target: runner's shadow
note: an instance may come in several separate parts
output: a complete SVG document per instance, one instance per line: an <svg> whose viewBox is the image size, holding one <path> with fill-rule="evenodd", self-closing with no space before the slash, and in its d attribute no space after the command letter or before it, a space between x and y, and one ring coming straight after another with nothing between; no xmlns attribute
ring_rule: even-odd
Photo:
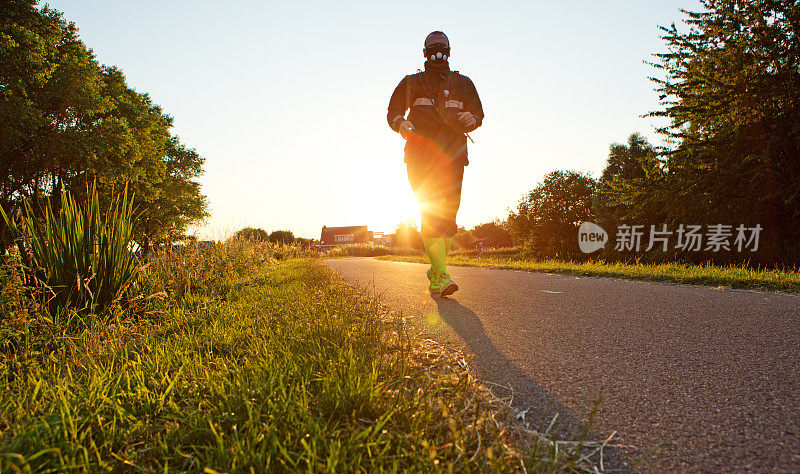
<svg viewBox="0 0 800 474"><path fill-rule="evenodd" d="M529 409L524 418L536 429L544 432L554 417L558 413L556 428L561 436L573 437L580 434L583 427L581 420L558 403L523 370L506 357L495 345L486 333L483 323L474 312L453 299L445 298L434 298L437 304L440 320L454 330L467 347L468 352L475 355L469 363L484 379L505 387L499 387L494 385L490 387L495 394L501 397L513 396L513 404L517 410Z"/></svg>

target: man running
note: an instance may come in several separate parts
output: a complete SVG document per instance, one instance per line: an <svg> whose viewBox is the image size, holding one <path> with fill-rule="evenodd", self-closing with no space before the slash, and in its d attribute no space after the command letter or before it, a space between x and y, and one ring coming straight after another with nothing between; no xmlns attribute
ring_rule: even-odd
<svg viewBox="0 0 800 474"><path fill-rule="evenodd" d="M405 76L392 94L389 104L387 118L390 127L406 139L405 160L409 181L420 205L422 234L426 251L432 264L428 272L430 293L448 296L459 288L446 271L446 256L457 230L456 216L460 203L464 167L468 164L467 151L467 134L480 126L484 117L482 105L474 85L470 79L449 68L450 48L448 37L442 31L434 31L427 36L424 43L425 71Z"/></svg>

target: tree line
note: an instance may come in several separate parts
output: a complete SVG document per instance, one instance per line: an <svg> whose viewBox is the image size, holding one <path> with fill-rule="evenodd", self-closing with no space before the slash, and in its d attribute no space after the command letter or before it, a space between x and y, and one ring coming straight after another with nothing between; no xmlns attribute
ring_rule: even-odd
<svg viewBox="0 0 800 474"><path fill-rule="evenodd" d="M100 64L91 50L80 40L76 26L63 18L63 14L47 6L37 8L35 0L4 0L0 6L0 154L0 206L12 213L27 199L39 210L48 198L58 209L60 190L69 190L77 199L83 199L94 184L105 199L127 186L133 198L137 217L136 240L146 251L150 246L182 238L188 226L208 216L206 200L196 179L202 172L203 158L193 149L186 147L172 131L173 121L147 94L138 92L128 85L121 69ZM0 253L10 244L7 229L0 223Z"/></svg>
<svg viewBox="0 0 800 474"><path fill-rule="evenodd" d="M312 239L297 237L289 230L277 230L269 232L261 228L246 227L237 231L232 237L236 239L244 239L259 242L269 242L275 244L279 244L296 245L304 248L308 248L319 243L317 239Z"/></svg>
<svg viewBox="0 0 800 474"><path fill-rule="evenodd" d="M648 115L667 118L668 124L658 130L668 145L655 147L637 133L630 136L627 144L612 144L604 171L599 179L574 171L554 171L520 201L505 223L515 240L540 257L585 258L578 245L578 224L592 220L607 230L630 232L633 225L641 224L645 245L654 231L673 240L644 254L625 246L618 250L612 241L598 254L605 258L640 258L664 260L743 262L773 265L800 263L800 2L785 0L702 0L703 12L685 11L687 32L679 30L674 23L661 29L668 52L655 55L653 78L662 108ZM704 241L686 248L687 235L693 228Z"/></svg>
<svg viewBox="0 0 800 474"><path fill-rule="evenodd" d="M455 250L475 250L483 247L490 248L505 248L514 246L514 241L508 230L505 222L498 220L497 221L479 224L469 229L462 226L458 227L457 232L453 238ZM398 224L392 237L393 245L421 250L424 249L423 238L415 222L407 221Z"/></svg>

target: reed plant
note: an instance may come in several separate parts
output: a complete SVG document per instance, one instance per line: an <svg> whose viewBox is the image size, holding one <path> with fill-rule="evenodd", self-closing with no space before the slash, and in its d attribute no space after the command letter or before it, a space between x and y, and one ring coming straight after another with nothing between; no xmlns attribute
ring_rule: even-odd
<svg viewBox="0 0 800 474"><path fill-rule="evenodd" d="M84 313L98 313L122 301L135 283L140 266L134 253L133 230L133 200L125 189L123 193L113 198L106 212L102 214L96 186L94 187L83 205L79 204L68 191L61 192L60 208L55 209L51 201L47 200L41 215L37 215L30 201L24 202L19 223L0 207L0 211L18 250L18 264L26 286L30 288L46 289L48 308L51 314L68 309Z"/></svg>

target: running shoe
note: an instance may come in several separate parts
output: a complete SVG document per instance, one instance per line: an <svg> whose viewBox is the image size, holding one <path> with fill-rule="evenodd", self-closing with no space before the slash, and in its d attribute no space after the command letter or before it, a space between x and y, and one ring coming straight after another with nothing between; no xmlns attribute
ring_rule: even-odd
<svg viewBox="0 0 800 474"><path fill-rule="evenodd" d="M437 272L436 273L433 269L429 269L427 273L428 277L430 281L429 286L429 292L432 294L439 294L441 291L441 285L440 283L441 279Z"/></svg>
<svg viewBox="0 0 800 474"><path fill-rule="evenodd" d="M439 278L439 292L440 296L447 296L452 294L458 290L458 286L451 278L448 273L442 273Z"/></svg>

